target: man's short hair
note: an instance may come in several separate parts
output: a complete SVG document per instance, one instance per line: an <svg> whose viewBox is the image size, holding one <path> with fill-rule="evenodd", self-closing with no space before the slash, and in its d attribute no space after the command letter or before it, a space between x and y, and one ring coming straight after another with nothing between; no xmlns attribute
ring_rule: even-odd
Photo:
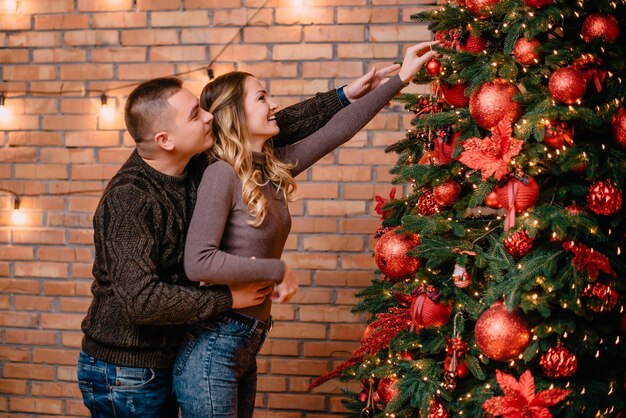
<svg viewBox="0 0 626 418"><path fill-rule="evenodd" d="M128 97L125 107L125 122L128 131L137 144L152 138L157 131L162 130L163 122L167 120L164 113L169 105L167 101L169 98L181 90L183 82L180 79L171 77L153 79L142 83L133 90Z"/></svg>

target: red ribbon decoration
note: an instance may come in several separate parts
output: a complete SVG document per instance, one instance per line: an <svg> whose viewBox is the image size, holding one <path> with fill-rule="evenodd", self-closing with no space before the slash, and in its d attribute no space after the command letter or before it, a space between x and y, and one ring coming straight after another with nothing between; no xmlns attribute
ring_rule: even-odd
<svg viewBox="0 0 626 418"><path fill-rule="evenodd" d="M593 82L595 86L598 93L602 92L602 86L601 82L604 80L607 71L597 68L602 65L602 61L600 59L596 59L593 55L587 55L582 58L574 63L575 68L582 72L588 82Z"/></svg>
<svg viewBox="0 0 626 418"><path fill-rule="evenodd" d="M516 217L515 205L515 201L517 197L518 189L518 181L514 181L514 179L510 179L506 185L507 189L509 208L508 207L504 225L504 229L507 233L510 228L514 226Z"/></svg>
<svg viewBox="0 0 626 418"><path fill-rule="evenodd" d="M421 318L421 314L426 298L430 298L433 302L437 302L441 297L442 293L431 286L426 287L425 289L423 285L411 292L411 302L409 310L411 321L410 330L419 333L422 323Z"/></svg>

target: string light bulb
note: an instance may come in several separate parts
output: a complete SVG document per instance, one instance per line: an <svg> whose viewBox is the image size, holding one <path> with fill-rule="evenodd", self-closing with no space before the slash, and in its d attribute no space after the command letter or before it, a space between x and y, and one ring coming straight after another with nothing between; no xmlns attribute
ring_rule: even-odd
<svg viewBox="0 0 626 418"><path fill-rule="evenodd" d="M100 97L101 103L101 115L104 120L110 121L114 119L115 115L115 111L114 106L109 103L107 95L103 92Z"/></svg>
<svg viewBox="0 0 626 418"><path fill-rule="evenodd" d="M5 96L4 92L0 92L0 122L7 122L9 121L11 117L11 113L9 108L5 105Z"/></svg>
<svg viewBox="0 0 626 418"><path fill-rule="evenodd" d="M21 200L20 200L19 196L15 195L14 198L14 203L13 207L14 207L12 215L12 223L16 225L22 225L26 223L26 217L25 215L20 209Z"/></svg>

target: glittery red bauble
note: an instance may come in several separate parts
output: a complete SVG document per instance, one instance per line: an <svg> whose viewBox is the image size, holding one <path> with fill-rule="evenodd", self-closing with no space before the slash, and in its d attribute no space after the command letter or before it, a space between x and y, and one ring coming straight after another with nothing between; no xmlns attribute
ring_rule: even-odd
<svg viewBox="0 0 626 418"><path fill-rule="evenodd" d="M485 197L485 205L488 207L495 209L502 208L502 206L499 201L498 198L497 193L494 190Z"/></svg>
<svg viewBox="0 0 626 418"><path fill-rule="evenodd" d="M524 0L527 6L538 8L544 7L550 5L555 1L553 0Z"/></svg>
<svg viewBox="0 0 626 418"><path fill-rule="evenodd" d="M541 43L536 39L528 40L524 37L522 37L514 44L513 51L513 56L517 62L523 65L531 65L538 64L541 56L537 50Z"/></svg>
<svg viewBox="0 0 626 418"><path fill-rule="evenodd" d="M540 363L546 376L553 378L557 378L570 377L575 374L577 367L577 357L563 345L558 343L555 347L551 347L541 356Z"/></svg>
<svg viewBox="0 0 626 418"><path fill-rule="evenodd" d="M450 180L445 183L440 185L433 188L433 196L435 201L440 205L445 206L449 206L453 204L457 200L459 196L461 191L461 187L455 180Z"/></svg>
<svg viewBox="0 0 626 418"><path fill-rule="evenodd" d="M452 85L444 83L442 83L441 86L442 95L445 101L452 106L458 108L462 108L467 106L469 102L469 98L464 95L464 91L467 87L467 84L464 83Z"/></svg>
<svg viewBox="0 0 626 418"><path fill-rule="evenodd" d="M427 418L450 418L451 416L448 411L447 411L439 400L435 398L429 401L429 406ZM419 412L418 415L421 418L422 416L421 412Z"/></svg>
<svg viewBox="0 0 626 418"><path fill-rule="evenodd" d="M470 375L470 372L466 362L462 361L462 362L458 363L457 367L456 372L459 378L464 378ZM448 355L445 360L444 363L444 368L445 370L449 370L452 357L451 355Z"/></svg>
<svg viewBox="0 0 626 418"><path fill-rule="evenodd" d="M447 323L451 316L452 308L450 302L442 303L433 301L425 292L417 296L417 301L416 306L419 307L417 312L416 319L421 327L438 327Z"/></svg>
<svg viewBox="0 0 626 418"><path fill-rule="evenodd" d="M614 139L618 142L621 147L626 148L626 108L622 107L616 113L612 120L612 131Z"/></svg>
<svg viewBox="0 0 626 418"><path fill-rule="evenodd" d="M485 83L476 91L471 95L469 106L472 117L479 126L486 129L490 129L497 125L501 120L507 118L512 122L517 121L521 115L522 109L521 104L513 101L512 97L520 92L516 86L502 79L497 79L490 83Z"/></svg>
<svg viewBox="0 0 626 418"><path fill-rule="evenodd" d="M442 147L443 161L442 162L447 164L453 160L452 154L457 145L460 141L461 134L458 132L453 132L448 142L447 143L443 143Z"/></svg>
<svg viewBox="0 0 626 418"><path fill-rule="evenodd" d="M622 203L622 191L615 185L608 180L601 180L593 183L589 188L586 200L588 208L593 212L599 215L612 215L616 213L621 209Z"/></svg>
<svg viewBox="0 0 626 418"><path fill-rule="evenodd" d="M378 267L384 275L393 280L400 279L413 275L420 268L420 260L416 258L408 256L407 252L420 244L420 240L419 235L412 233L397 234L394 229L387 232L380 237L375 248L375 261Z"/></svg>
<svg viewBox="0 0 626 418"><path fill-rule="evenodd" d="M512 255L516 257L521 257L529 253L533 246L533 239L529 237L526 231L517 231L507 237L504 241L504 246L508 252Z"/></svg>
<svg viewBox="0 0 626 418"><path fill-rule="evenodd" d="M418 211L421 215L426 216L432 215L440 211L440 205L436 202L434 198L432 189L428 189L422 194L418 200L417 205Z"/></svg>
<svg viewBox="0 0 626 418"><path fill-rule="evenodd" d="M380 401L386 405L397 395L399 391L396 384L398 379L394 377L386 377L381 379L379 383L376 391L379 397Z"/></svg>
<svg viewBox="0 0 626 418"><path fill-rule="evenodd" d="M515 211L519 213L534 206L535 203L538 197L539 187L535 180L531 177L528 177L528 183L526 184L515 178L511 179L502 187L496 187L494 190L500 203L505 209L509 209L514 204ZM509 201L509 187L511 187L515 184L517 184L517 195L515 198L514 203Z"/></svg>
<svg viewBox="0 0 626 418"><path fill-rule="evenodd" d="M459 49L462 51L474 53L476 54L484 51L487 44L487 40L478 36L475 36L470 33L467 38L464 44L459 46Z"/></svg>
<svg viewBox="0 0 626 418"><path fill-rule="evenodd" d="M572 67L565 67L557 70L550 76L548 87L550 93L554 100L567 104L571 104L582 98L585 94L587 86L587 81L582 72Z"/></svg>
<svg viewBox="0 0 626 418"><path fill-rule="evenodd" d="M426 65L425 67L426 73L433 77L434 77L438 76L441 72L442 68L442 66L439 60L435 59L431 59Z"/></svg>
<svg viewBox="0 0 626 418"><path fill-rule="evenodd" d="M611 287L599 282L595 282L587 284L583 291L583 296L588 298L587 301L587 306L589 310L598 313L611 311L616 305L620 295L613 289Z"/></svg>
<svg viewBox="0 0 626 418"><path fill-rule="evenodd" d="M475 333L476 343L479 349L488 357L493 360L502 361L506 361L511 360L519 356L527 346L530 340L530 328L527 322L518 309L514 309L509 312L504 304L498 302L485 311L479 318L475 325Z"/></svg>
<svg viewBox="0 0 626 418"><path fill-rule="evenodd" d="M588 16L583 23L581 31L582 36L585 41L589 42L597 38L601 38L608 42L615 42L619 36L619 25L616 19L611 15L604 13L595 13Z"/></svg>
<svg viewBox="0 0 626 418"><path fill-rule="evenodd" d="M486 18L490 15L490 11L492 10L494 6L501 2L501 0L466 0L466 6L468 11L475 16L482 18Z"/></svg>
<svg viewBox="0 0 626 418"><path fill-rule="evenodd" d="M549 121L545 129L545 133L543 141L548 145L554 148L562 148L566 143L570 145L573 141L574 132L573 128L567 122L559 121Z"/></svg>

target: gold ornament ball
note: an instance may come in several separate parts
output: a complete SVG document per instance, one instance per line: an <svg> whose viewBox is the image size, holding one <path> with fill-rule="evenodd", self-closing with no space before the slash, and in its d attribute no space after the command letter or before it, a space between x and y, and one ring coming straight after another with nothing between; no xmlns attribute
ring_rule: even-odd
<svg viewBox="0 0 626 418"><path fill-rule="evenodd" d="M466 6L469 12L475 16L482 18L486 18L490 15L490 11L492 10L494 6L501 2L501 0L466 0Z"/></svg>
<svg viewBox="0 0 626 418"><path fill-rule="evenodd" d="M582 98L585 94L587 87L587 81L584 75L578 70L572 67L565 67L557 70L550 76L548 87L550 94L556 101L567 104L571 104Z"/></svg>
<svg viewBox="0 0 626 418"><path fill-rule="evenodd" d="M622 107L616 113L612 120L612 132L614 138L622 148L626 148L626 108Z"/></svg>
<svg viewBox="0 0 626 418"><path fill-rule="evenodd" d="M503 303L498 302L485 311L479 318L475 325L475 333L476 343L479 349L488 357L493 360L500 361L509 361L519 356L527 346L530 340L530 328L528 323L519 310L515 309L509 312Z"/></svg>
<svg viewBox="0 0 626 418"><path fill-rule="evenodd" d="M481 127L485 129L490 129L494 127L503 119L508 119L513 123L518 120L522 112L522 105L512 100L513 96L520 93L519 89L514 85L502 79L497 79L492 82L483 84L478 90L471 95L469 106L471 115L475 122Z"/></svg>
<svg viewBox="0 0 626 418"><path fill-rule="evenodd" d="M541 55L537 52L537 48L540 46L540 42L536 39L528 40L524 37L515 42L513 49L513 53L515 60L519 63L523 65L531 65L538 64L541 57Z"/></svg>

